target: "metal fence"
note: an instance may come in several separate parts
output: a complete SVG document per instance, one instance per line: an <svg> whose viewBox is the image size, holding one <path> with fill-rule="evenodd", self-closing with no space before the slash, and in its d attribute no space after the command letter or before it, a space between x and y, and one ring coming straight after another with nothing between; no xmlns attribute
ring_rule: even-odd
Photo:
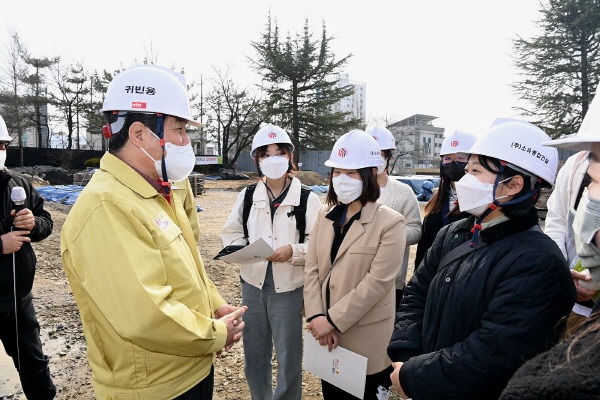
<svg viewBox="0 0 600 400"><path fill-rule="evenodd" d="M326 177L329 175L330 168L325 166L324 162L329 159L331 151L325 151L311 150L309 151L301 151L299 157L299 164L298 169L302 171L314 171ZM234 166L239 171L246 171L253 172L256 170L254 161L250 156L250 152L244 151L239 156Z"/></svg>

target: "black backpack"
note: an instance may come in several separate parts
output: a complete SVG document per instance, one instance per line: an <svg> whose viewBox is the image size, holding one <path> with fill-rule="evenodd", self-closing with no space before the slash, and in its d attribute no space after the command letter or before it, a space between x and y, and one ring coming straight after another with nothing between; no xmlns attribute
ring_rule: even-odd
<svg viewBox="0 0 600 400"><path fill-rule="evenodd" d="M299 243L304 243L306 232L305 234L306 226L306 217L305 217L307 206L307 200L312 190L308 186L302 185L299 205L294 207L292 211L288 213L288 217L295 216L296 218L296 227L299 232ZM253 194L256 187L256 183L248 186L246 189L243 205L243 221L244 237L248 243L248 234L247 223L249 216L250 210L253 204Z"/></svg>

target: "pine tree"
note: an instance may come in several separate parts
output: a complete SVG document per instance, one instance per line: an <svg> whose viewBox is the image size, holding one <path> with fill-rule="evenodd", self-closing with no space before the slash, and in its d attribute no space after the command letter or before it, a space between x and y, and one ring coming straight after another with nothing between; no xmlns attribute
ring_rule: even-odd
<svg viewBox="0 0 600 400"><path fill-rule="evenodd" d="M334 112L330 106L353 93L353 85L337 87L337 79L342 67L346 64L351 54L337 60L330 48L333 37L327 35L325 23L319 40L314 40L306 19L303 34L292 38L289 34L282 43L277 22L273 23L269 14L266 30L262 35L261 40L251 43L258 56L250 60L253 67L263 78L262 88L267 96L267 120L291 132L291 138L296 148L295 156L297 162L300 148L309 148L316 149L331 148L338 135L347 130L358 127L359 121L352 119L350 113Z"/></svg>
<svg viewBox="0 0 600 400"><path fill-rule="evenodd" d="M522 100L527 103L528 107L518 107L522 114L533 118L535 123L545 129L548 134L554 138L577 131L595 93L600 75L600 0L549 0L541 6L542 19L536 23L542 31L540 35L529 40L519 37L514 42L516 65L522 72L523 79L513 85Z"/></svg>

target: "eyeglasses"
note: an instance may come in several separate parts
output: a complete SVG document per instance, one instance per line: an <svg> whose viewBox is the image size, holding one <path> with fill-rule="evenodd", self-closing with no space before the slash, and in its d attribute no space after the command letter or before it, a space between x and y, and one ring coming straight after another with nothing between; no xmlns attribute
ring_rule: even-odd
<svg viewBox="0 0 600 400"><path fill-rule="evenodd" d="M0 142L0 150L5 150L9 147L10 143L11 142Z"/></svg>

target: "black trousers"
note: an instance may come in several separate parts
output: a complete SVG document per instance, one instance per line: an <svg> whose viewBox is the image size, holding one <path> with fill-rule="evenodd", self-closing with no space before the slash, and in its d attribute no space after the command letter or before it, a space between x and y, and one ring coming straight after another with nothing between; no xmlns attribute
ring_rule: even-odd
<svg viewBox="0 0 600 400"><path fill-rule="evenodd" d="M213 366L208 376L201 381L195 386L183 394L172 400L211 400L213 395L214 379L214 366Z"/></svg>
<svg viewBox="0 0 600 400"><path fill-rule="evenodd" d="M28 400L49 400L54 398L56 394L56 389L52 381L48 364L48 357L44 355L40 338L40 327L36 317L35 310L30 295L22 301L18 310L18 319L19 349L17 353L17 345L14 312L0 313L0 338L7 354L12 358L13 362L19 373L22 388Z"/></svg>
<svg viewBox="0 0 600 400"><path fill-rule="evenodd" d="M389 365L389 367L380 372L371 375L367 375L363 400L377 400L378 388L379 386L383 386L384 388L389 389L391 385L390 375L393 371L393 367ZM326 400L356 400L356 397L341 389L321 379L323 398Z"/></svg>

